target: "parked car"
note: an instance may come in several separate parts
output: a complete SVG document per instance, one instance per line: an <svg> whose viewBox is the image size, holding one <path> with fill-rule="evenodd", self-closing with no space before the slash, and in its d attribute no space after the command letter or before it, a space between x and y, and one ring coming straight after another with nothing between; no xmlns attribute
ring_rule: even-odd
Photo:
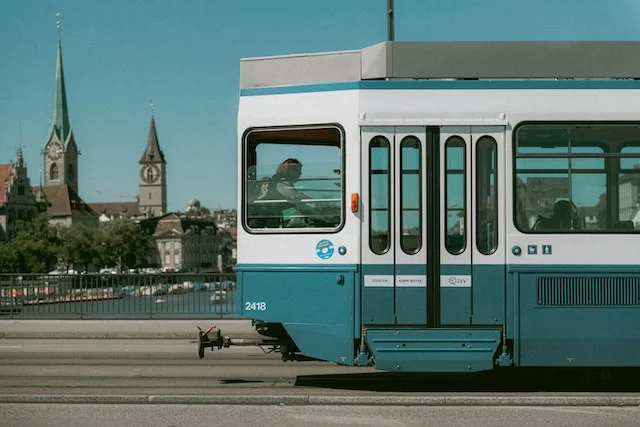
<svg viewBox="0 0 640 427"><path fill-rule="evenodd" d="M214 290L210 298L210 302L213 303L221 303L226 302L227 294L227 292L223 290Z"/></svg>
<svg viewBox="0 0 640 427"><path fill-rule="evenodd" d="M198 281L195 281L193 285L193 291L196 292L206 291L207 289L206 285Z"/></svg>
<svg viewBox="0 0 640 427"><path fill-rule="evenodd" d="M15 297L9 296L2 296L0 299L0 313L7 312L22 312L22 304L21 300Z"/></svg>
<svg viewBox="0 0 640 427"><path fill-rule="evenodd" d="M168 293L169 285L164 284L160 284L155 287L152 287L152 295L167 295Z"/></svg>
<svg viewBox="0 0 640 427"><path fill-rule="evenodd" d="M168 289L168 294L172 295L175 294L181 294L185 293L185 287L181 284L173 284L175 285L171 285Z"/></svg>

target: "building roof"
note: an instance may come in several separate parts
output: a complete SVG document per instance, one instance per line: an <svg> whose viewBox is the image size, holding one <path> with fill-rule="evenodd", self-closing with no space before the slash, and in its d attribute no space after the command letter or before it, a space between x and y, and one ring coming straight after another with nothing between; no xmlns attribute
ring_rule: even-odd
<svg viewBox="0 0 640 427"><path fill-rule="evenodd" d="M13 164L0 164L0 206L4 205L5 201L6 193L11 183L11 176L13 172Z"/></svg>
<svg viewBox="0 0 640 427"><path fill-rule="evenodd" d="M195 218L183 216L173 213L169 213L163 216L146 219L140 222L141 227L146 233L157 237L166 235L170 233L182 235L195 234L195 235L206 234L216 235L219 229L212 218ZM213 232L211 233L208 227L213 227Z"/></svg>
<svg viewBox="0 0 640 427"><path fill-rule="evenodd" d="M166 163L164 155L161 149L160 149L154 117L152 117L151 121L150 128L147 145L143 153L139 163L158 163L156 162Z"/></svg>
<svg viewBox="0 0 640 427"><path fill-rule="evenodd" d="M94 203L89 203L89 207L98 214L104 214L110 217L124 217L137 216L141 214L139 209L139 205L137 201L133 202L116 202Z"/></svg>
<svg viewBox="0 0 640 427"><path fill-rule="evenodd" d="M99 216L98 215L70 186L66 185L57 185L43 186L42 189L44 192L49 205L47 213L52 216L68 216L72 214L72 212L79 212L85 215Z"/></svg>

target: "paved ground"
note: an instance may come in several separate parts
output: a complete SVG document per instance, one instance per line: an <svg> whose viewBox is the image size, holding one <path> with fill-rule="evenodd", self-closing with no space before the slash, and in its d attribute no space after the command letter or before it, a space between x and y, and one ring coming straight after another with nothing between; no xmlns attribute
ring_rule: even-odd
<svg viewBox="0 0 640 427"><path fill-rule="evenodd" d="M636 392L603 392L599 393L555 393L551 395L502 393L495 395L480 393L474 395L453 393L433 393L429 396L416 396L409 393L402 395L350 396L333 395L321 396L299 393L289 396L270 396L260 392L254 395L236 396L205 395L196 397L179 395L156 395L132 396L128 394L109 396L84 395L56 394L26 395L18 393L0 394L0 404L15 403L62 403L169 404L216 404L283 405L340 405L467 406L554 406L558 407L579 406L589 407L624 406L640 407L640 394ZM205 329L215 324L224 335L238 337L256 337L256 334L249 320L31 320L0 319L0 338L9 339L136 339L195 340L198 326Z"/></svg>
<svg viewBox="0 0 640 427"><path fill-rule="evenodd" d="M194 339L197 335L197 325L204 329L214 325L222 330L223 335L237 337L253 337L257 335L249 320L106 320L26 320L4 319L0 321L0 338L40 339L53 338L110 339Z"/></svg>

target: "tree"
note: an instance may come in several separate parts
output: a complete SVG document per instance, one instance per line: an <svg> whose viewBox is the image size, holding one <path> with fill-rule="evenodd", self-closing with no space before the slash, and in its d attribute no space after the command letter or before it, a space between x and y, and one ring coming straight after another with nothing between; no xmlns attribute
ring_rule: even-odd
<svg viewBox="0 0 640 427"><path fill-rule="evenodd" d="M18 273L45 273L56 267L57 261L57 254L60 244L60 240L56 229L49 224L47 215L43 214L30 221L18 221L16 225L16 234L11 243L17 253L18 261Z"/></svg>
<svg viewBox="0 0 640 427"><path fill-rule="evenodd" d="M83 224L72 227L66 227L58 226L57 231L61 242L58 254L58 262L68 270L73 265L77 271L80 266L84 271L88 271L90 266L100 259L99 243L101 239L99 237L100 232L96 229L90 228Z"/></svg>
<svg viewBox="0 0 640 427"><path fill-rule="evenodd" d="M17 272L19 259L18 254L14 246L11 242L0 242L0 273L13 273Z"/></svg>
<svg viewBox="0 0 640 427"><path fill-rule="evenodd" d="M103 231L104 235L102 258L106 266L117 266L120 270L132 268L138 264L138 260L145 258L150 254L151 246L149 239L142 231L138 224L128 219L119 219L108 222Z"/></svg>

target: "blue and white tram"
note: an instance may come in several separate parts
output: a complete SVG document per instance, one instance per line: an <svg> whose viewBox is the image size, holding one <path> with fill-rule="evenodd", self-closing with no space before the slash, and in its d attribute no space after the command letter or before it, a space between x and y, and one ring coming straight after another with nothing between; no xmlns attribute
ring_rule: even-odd
<svg viewBox="0 0 640 427"><path fill-rule="evenodd" d="M638 367L640 361L640 42L386 42L360 50L242 60L238 125L239 147L238 307L240 315L260 321L262 331L278 343L285 359L300 355L350 365L372 365L381 370L412 372L472 372L503 366L538 367ZM279 173L293 162L298 169L292 178Z"/></svg>

